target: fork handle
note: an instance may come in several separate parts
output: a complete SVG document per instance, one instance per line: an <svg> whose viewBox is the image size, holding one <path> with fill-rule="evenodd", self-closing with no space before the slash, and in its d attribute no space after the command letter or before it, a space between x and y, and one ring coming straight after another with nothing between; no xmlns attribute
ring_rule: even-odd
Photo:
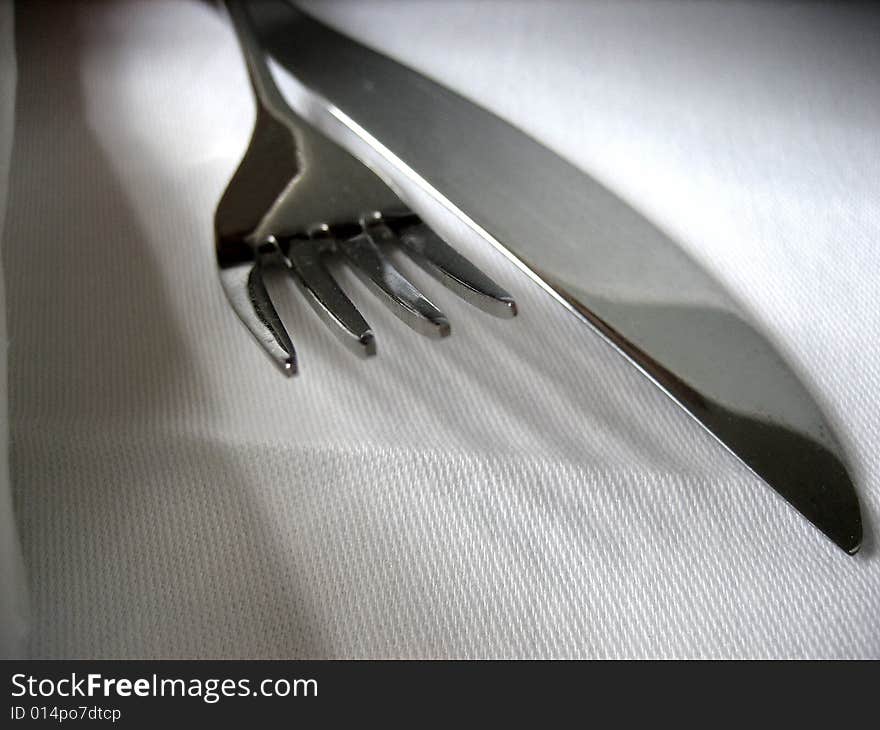
<svg viewBox="0 0 880 730"><path fill-rule="evenodd" d="M259 105L277 117L288 119L292 117L301 122L287 103L274 80L266 60L265 53L255 33L247 4L241 0L224 0L246 62L247 73Z"/></svg>

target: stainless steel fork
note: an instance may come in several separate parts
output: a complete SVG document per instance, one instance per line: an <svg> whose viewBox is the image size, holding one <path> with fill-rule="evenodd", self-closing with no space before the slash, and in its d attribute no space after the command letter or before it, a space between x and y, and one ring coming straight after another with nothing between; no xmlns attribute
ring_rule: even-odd
<svg viewBox="0 0 880 730"><path fill-rule="evenodd" d="M286 102L273 79L264 54L252 30L246 2L227 0L226 4L237 33L256 100L256 120L249 147L221 199L215 215L216 254L222 285L236 313L283 373L291 375L298 371L297 357L289 335L265 289L263 269L278 266L289 271L317 312L355 353L365 357L376 353L375 338L369 325L326 268L325 257L340 254L375 292L383 297L402 320L424 335L442 337L451 333L446 316L397 270L383 249L389 245L398 245L414 260L471 303L496 316L513 317L517 308L511 296L452 248L423 223L375 173L298 116Z"/></svg>

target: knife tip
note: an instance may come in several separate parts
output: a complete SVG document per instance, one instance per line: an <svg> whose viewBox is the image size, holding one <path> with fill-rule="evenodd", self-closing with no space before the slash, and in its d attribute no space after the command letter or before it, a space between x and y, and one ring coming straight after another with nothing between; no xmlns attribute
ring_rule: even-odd
<svg viewBox="0 0 880 730"><path fill-rule="evenodd" d="M854 534L852 540L845 544L841 544L840 546L848 555L853 556L859 552L862 546L862 536L861 525L856 533Z"/></svg>
<svg viewBox="0 0 880 730"><path fill-rule="evenodd" d="M857 512L853 521L851 529L844 531L840 531L834 534L826 529L820 528L829 537L847 554L852 556L859 552L862 546L863 534L861 519L861 515Z"/></svg>

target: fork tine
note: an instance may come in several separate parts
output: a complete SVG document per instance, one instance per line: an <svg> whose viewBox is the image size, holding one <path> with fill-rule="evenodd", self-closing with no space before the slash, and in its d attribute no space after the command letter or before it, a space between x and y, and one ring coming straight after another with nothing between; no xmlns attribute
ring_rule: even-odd
<svg viewBox="0 0 880 730"><path fill-rule="evenodd" d="M241 45L257 107L257 119L247 151L219 203L215 215L215 241L217 260L226 294L240 318L284 373L293 374L298 367L292 343L269 297L262 276L267 268L283 267L300 286L315 311L354 353L364 357L376 354L376 343L369 325L326 268L326 257L338 251L344 253L359 275L393 305L393 312L416 330L440 338L450 333L450 325L445 315L399 272L379 245L384 241L393 242L466 300L495 315L512 317L517 311L511 296L433 233L415 214L406 210L397 194L373 171L293 110L274 82L267 55L253 28L252 6L242 0L226 0Z"/></svg>
<svg viewBox="0 0 880 730"><path fill-rule="evenodd" d="M228 299L236 313L283 374L291 376L298 372L297 358L292 342L272 303L265 286L259 264L243 263L220 270L220 279Z"/></svg>
<svg viewBox="0 0 880 730"><path fill-rule="evenodd" d="M319 316L323 319L350 350L360 357L376 355L376 347L373 333L369 325L329 272L324 263L321 241L311 239L300 241L294 241L287 252L287 256L296 279L301 285L309 301Z"/></svg>
<svg viewBox="0 0 880 730"><path fill-rule="evenodd" d="M354 237L340 241L340 248L354 266L356 273L377 293L390 304L393 312L403 321L419 333L432 337L444 337L450 334L451 328L447 317L409 281L400 272L380 249L374 237L379 235L380 239L393 238L393 233L383 225L370 225Z"/></svg>
<svg viewBox="0 0 880 730"><path fill-rule="evenodd" d="M514 317L517 313L516 305L511 295L448 244L414 215L407 219L401 218L395 227L404 251L417 263L465 300L490 314L504 318Z"/></svg>

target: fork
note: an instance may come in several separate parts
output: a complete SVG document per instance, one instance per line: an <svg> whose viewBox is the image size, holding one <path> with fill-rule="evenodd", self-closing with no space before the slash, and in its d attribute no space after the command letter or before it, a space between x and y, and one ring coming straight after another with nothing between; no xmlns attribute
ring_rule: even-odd
<svg viewBox="0 0 880 730"><path fill-rule="evenodd" d="M385 249L395 245L460 296L493 316L515 317L517 305L509 294L432 231L376 173L298 116L285 100L274 81L263 51L253 32L246 4L238 0L225 0L241 46L256 101L256 119L248 149L221 198L215 214L215 241L220 280L228 299L238 316L283 373L291 376L299 370L294 345L273 304L264 282L263 271L273 266L288 271L315 310L350 349L362 358L376 353L375 337L368 323L328 271L326 258L339 255L375 293L387 302L394 313L415 330L430 337L445 337L452 331L447 317L394 266Z"/></svg>

